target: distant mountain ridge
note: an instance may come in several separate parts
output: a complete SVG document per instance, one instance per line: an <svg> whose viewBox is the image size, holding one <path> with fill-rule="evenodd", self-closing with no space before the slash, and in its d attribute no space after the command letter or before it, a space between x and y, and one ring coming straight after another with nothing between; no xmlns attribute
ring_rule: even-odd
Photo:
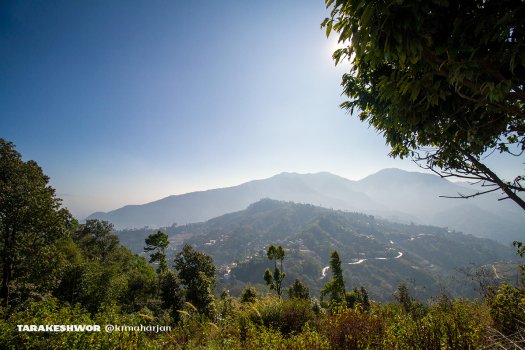
<svg viewBox="0 0 525 350"><path fill-rule="evenodd" d="M204 221L228 213L238 211L263 198L311 204L329 208L373 214L396 222L427 224L446 227L476 236L493 238L507 243L516 239L523 239L522 227L525 227L525 217L518 208L509 201L497 201L497 195L485 195L469 200L440 198L439 195L453 195L474 193L475 189L452 183L435 175L404 171L397 169L385 169L358 181L353 181L325 172L313 174L282 173L263 180L256 180L230 187L170 196L150 203L139 205L130 205L105 213L98 212L87 217L110 221L118 228L160 227Z"/></svg>

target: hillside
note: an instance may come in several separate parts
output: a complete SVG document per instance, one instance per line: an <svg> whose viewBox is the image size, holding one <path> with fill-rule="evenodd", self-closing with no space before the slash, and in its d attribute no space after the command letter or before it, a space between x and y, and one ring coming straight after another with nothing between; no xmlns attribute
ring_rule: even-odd
<svg viewBox="0 0 525 350"><path fill-rule="evenodd" d="M131 205L106 213L95 213L88 217L112 222L117 229L149 227L166 227L176 223L180 225L195 222L201 222L224 214L242 210L252 203L264 198L301 203L307 203L333 209L362 212L385 218L395 222L437 225L477 236L495 239L507 244L514 240L523 240L522 228L525 224L525 217L518 207L508 201L498 201L498 194L481 196L470 200L439 198L443 195L469 194L475 190L448 181L435 175L404 171L396 169L386 169L358 181L353 181L328 173L306 174L284 173L262 180L256 180L232 187L175 195L153 202L141 205Z"/></svg>
<svg viewBox="0 0 525 350"><path fill-rule="evenodd" d="M343 260L346 280L349 286L365 286L374 298L388 299L400 282L410 283L420 298L427 298L445 292L453 296L475 296L475 283L459 270L466 270L485 265L488 272L487 278L495 278L495 264L514 261L514 250L492 241L462 234L438 227L400 224L378 219L369 215L331 210L306 204L298 204L265 199L251 205L245 210L224 215L204 222L169 228L171 256L184 243L191 243L196 249L212 256L222 276L221 286L236 289L245 284L262 284L264 269L271 266L264 251L270 243L281 244L287 251L285 267L287 285L297 278L305 282L315 295L330 276L327 266L330 253L336 249ZM119 233L122 243L130 245L129 238L138 239L138 232L127 232ZM134 248L139 252L143 245L138 241Z"/></svg>

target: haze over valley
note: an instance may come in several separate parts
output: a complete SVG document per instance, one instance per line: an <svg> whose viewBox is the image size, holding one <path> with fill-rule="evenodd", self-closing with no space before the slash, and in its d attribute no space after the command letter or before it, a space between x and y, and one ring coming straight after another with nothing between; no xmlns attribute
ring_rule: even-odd
<svg viewBox="0 0 525 350"><path fill-rule="evenodd" d="M516 205L509 201L497 201L502 197L498 192L469 199L459 199L443 198L439 196L456 196L460 193L464 195L475 193L479 188L463 183L453 183L436 175L405 171L391 168L383 170L355 182L326 172L312 174L282 173L266 179L252 181L232 187L222 188L171 196L144 205L130 205L105 213L99 212L92 214L87 218L106 220L114 224L117 229L150 227L155 228L205 221L217 216L244 209L253 203L263 198L300 203L306 203L327 208L368 214L400 223L409 223L438 226L480 237L493 239L508 245L514 240L522 238L525 219Z"/></svg>

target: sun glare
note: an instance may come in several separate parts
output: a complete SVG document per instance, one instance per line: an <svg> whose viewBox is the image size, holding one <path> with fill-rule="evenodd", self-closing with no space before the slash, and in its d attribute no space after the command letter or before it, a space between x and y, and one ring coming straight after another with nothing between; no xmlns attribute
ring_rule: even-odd
<svg viewBox="0 0 525 350"><path fill-rule="evenodd" d="M347 46L347 44L338 42L338 38L337 35L332 34L328 39L329 41L329 46L330 54L339 49L341 49Z"/></svg>

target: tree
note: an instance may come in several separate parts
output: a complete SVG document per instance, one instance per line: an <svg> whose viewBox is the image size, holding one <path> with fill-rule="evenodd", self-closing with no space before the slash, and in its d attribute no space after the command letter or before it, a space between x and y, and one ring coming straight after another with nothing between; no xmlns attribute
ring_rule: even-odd
<svg viewBox="0 0 525 350"><path fill-rule="evenodd" d="M337 251L332 252L329 265L332 272L333 277L331 281L327 282L321 291L321 298L329 294L331 302L337 305L344 305L346 300L345 299L346 293L342 267L341 266L341 261Z"/></svg>
<svg viewBox="0 0 525 350"><path fill-rule="evenodd" d="M159 276L160 282L160 296L162 303L163 308L168 309L172 318L174 322L178 321L180 317L179 310L183 309L184 299L184 292L182 288L180 280L175 272L170 270L166 270L161 272Z"/></svg>
<svg viewBox="0 0 525 350"><path fill-rule="evenodd" d="M154 263L157 262L158 264L157 272L159 273L168 269L168 264L166 259L165 250L169 244L168 235L160 230L155 234L151 234L145 239L146 247L144 247L144 252L154 251L150 257L150 263Z"/></svg>
<svg viewBox="0 0 525 350"><path fill-rule="evenodd" d="M127 282L125 291L119 297L119 304L126 306L125 310L131 312L140 310L154 298L157 291L157 278L161 279L155 272L153 268L149 265L144 257L139 256L136 254L130 254L131 261L129 261L128 271L124 269Z"/></svg>
<svg viewBox="0 0 525 350"><path fill-rule="evenodd" d="M256 288L252 286L248 286L242 291L241 296L241 303L255 303L257 300L258 294Z"/></svg>
<svg viewBox="0 0 525 350"><path fill-rule="evenodd" d="M127 312L137 311L146 305L156 294L157 276L152 266L148 264L145 258L132 253L129 249L119 245L110 249L101 249L108 246L102 243L107 239L97 240L81 240L82 245L76 244L71 240L60 242L60 246L56 250L56 255L62 255L67 262L60 272L59 284L53 289L53 295L62 301L73 305L78 303L84 308L94 314L100 311L101 307L117 303ZM90 227L99 227L95 232L102 233L101 228L108 226L90 225ZM78 230L86 233L85 238L94 236L87 233L87 228ZM105 234L101 236L108 238Z"/></svg>
<svg viewBox="0 0 525 350"><path fill-rule="evenodd" d="M186 244L181 251L176 255L175 262L175 267L182 282L186 287L186 300L193 304L201 313L212 316L215 310L212 291L215 284L215 267L211 257L201 252L195 251L192 246Z"/></svg>
<svg viewBox="0 0 525 350"><path fill-rule="evenodd" d="M75 240L83 250L87 258L100 260L105 263L107 263L109 258L120 248L120 243L118 237L113 234L113 225L106 221L102 221L94 219L87 220L85 224L81 225L75 236Z"/></svg>
<svg viewBox="0 0 525 350"><path fill-rule="evenodd" d="M349 72L343 75L342 84L344 93L350 100L340 106L351 113L358 109L360 121L366 121L384 136L391 149L390 155L394 157L411 157L421 165L444 177L452 176L477 181L487 187L473 194L457 194L462 199L499 190L525 210L525 201L518 194L525 192L523 175L506 180L484 164L483 159L494 152L520 156L525 150L525 55L523 49L525 42L525 4L521 1L476 0L462 1L420 1L416 0L394 1L325 0L327 7L332 7L331 15L322 22L328 36L333 31L337 32L339 42L346 46L332 53L336 64L344 60L350 61Z"/></svg>
<svg viewBox="0 0 525 350"><path fill-rule="evenodd" d="M293 284L289 287L288 292L290 300L291 299L309 299L309 289L298 279L296 279Z"/></svg>
<svg viewBox="0 0 525 350"><path fill-rule="evenodd" d="M358 304L364 311L369 311L371 306L367 290L361 285L360 289L355 288L350 292L347 291L345 297L347 307L352 308L356 307Z"/></svg>
<svg viewBox="0 0 525 350"><path fill-rule="evenodd" d="M271 290L276 290L280 299L282 292L282 283L286 275L283 271L283 260L285 256L285 251L280 244L277 248L273 244L268 247L267 255L269 259L274 261L274 272L272 273L268 267L265 271L264 280ZM277 265L277 260L280 260L280 269Z"/></svg>
<svg viewBox="0 0 525 350"><path fill-rule="evenodd" d="M405 283L401 283L398 287L397 293L395 294L395 298L399 304L403 307L404 311L408 313L412 310L414 302L414 299L410 296L407 285Z"/></svg>
<svg viewBox="0 0 525 350"><path fill-rule="evenodd" d="M54 242L68 235L73 220L67 209L61 209L61 200L55 196L55 190L48 185L49 179L35 161L23 161L13 144L0 138L0 261L2 272L2 277L0 289L0 298L3 306L8 306L10 302L11 289L14 283L31 273L32 268L39 272L40 277L46 277L46 272L41 269L48 266L49 260L42 256L47 254L45 248L50 246Z"/></svg>

